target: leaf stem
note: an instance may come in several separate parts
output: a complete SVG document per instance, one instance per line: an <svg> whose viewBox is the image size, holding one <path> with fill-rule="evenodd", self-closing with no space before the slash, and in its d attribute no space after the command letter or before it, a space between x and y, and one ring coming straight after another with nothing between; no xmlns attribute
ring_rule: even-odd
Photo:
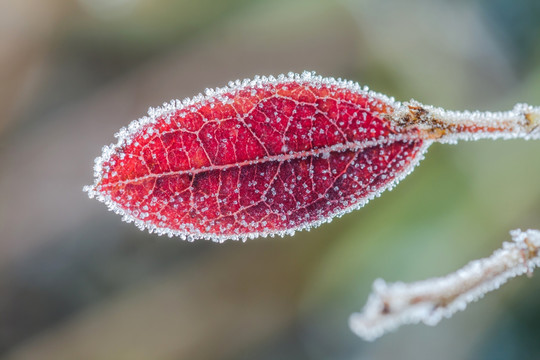
<svg viewBox="0 0 540 360"><path fill-rule="evenodd" d="M413 100L405 103L391 116L393 121L404 127L415 127L421 130L426 138L443 143L454 143L461 140L497 139L501 138L506 139L518 138L527 139L540 139L540 107L535 107L525 104L516 104L513 109L506 112L450 111L435 107L422 104Z"/></svg>

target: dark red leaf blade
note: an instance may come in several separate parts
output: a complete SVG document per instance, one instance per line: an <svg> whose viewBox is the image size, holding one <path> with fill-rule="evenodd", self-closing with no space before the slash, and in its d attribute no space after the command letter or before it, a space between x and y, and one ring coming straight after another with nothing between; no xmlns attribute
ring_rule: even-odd
<svg viewBox="0 0 540 360"><path fill-rule="evenodd" d="M157 234L176 235L189 240L204 238L216 241L253 238L259 236L292 234L295 230L308 229L362 206L407 175L423 156L431 141L425 140L414 126L401 127L387 119L400 104L385 96L369 91L355 83L321 77L307 72L301 75L257 78L229 84L226 88L211 90L190 100L172 102L158 109L151 109L148 116L135 121L118 133L118 143L104 148L102 156L95 160L95 185L84 187L91 197L95 197L128 221Z"/></svg>

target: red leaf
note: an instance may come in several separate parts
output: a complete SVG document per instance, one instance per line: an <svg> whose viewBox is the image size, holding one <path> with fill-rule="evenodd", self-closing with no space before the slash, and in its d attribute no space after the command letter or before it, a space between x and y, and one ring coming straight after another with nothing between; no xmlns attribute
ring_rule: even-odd
<svg viewBox="0 0 540 360"><path fill-rule="evenodd" d="M307 72L303 74L238 81L223 89L211 90L190 100L174 101L158 109L151 109L148 116L133 122L117 134L118 143L104 148L102 156L96 159L94 186L84 187L91 197L96 197L127 221L160 234L177 235L188 239L205 238L217 241L252 238L258 236L291 234L295 231L312 227L360 207L384 190L392 187L412 170L429 144L414 126L400 127L387 118L399 105L385 96L361 88L355 83L319 77Z"/></svg>

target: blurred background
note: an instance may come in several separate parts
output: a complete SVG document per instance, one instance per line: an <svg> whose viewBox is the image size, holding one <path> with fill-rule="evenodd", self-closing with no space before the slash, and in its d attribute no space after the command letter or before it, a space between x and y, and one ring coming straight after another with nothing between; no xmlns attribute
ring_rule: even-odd
<svg viewBox="0 0 540 360"><path fill-rule="evenodd" d="M348 315L362 308L375 278L409 281L446 274L477 258L487 256L509 238L508 230L515 228L540 228L540 142L506 141L433 145L419 168L395 189L361 209L314 230L291 237L215 244L204 241L189 243L141 232L83 194L82 185L93 183L93 161L103 145L114 141L113 134L132 120L146 114L147 108L175 98L181 99L239 78L315 69L321 75L352 79L403 101L414 98L422 102L451 109L508 110L518 101L540 105L540 3L536 0L410 0L0 0L0 355L6 359L188 359L192 360L303 359L540 359L540 276L517 279L437 327L409 326L369 344L353 335L347 325Z"/></svg>

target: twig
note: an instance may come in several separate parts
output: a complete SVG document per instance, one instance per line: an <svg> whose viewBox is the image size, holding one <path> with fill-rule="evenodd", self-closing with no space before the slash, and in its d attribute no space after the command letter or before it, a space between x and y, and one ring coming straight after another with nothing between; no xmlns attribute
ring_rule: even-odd
<svg viewBox="0 0 540 360"><path fill-rule="evenodd" d="M423 131L425 138L444 143L454 143L460 140L499 139L521 138L526 139L540 139L540 107L535 107L525 104L516 104L512 110L502 112L458 111L450 111L440 108L422 104L414 100L402 104L393 114L386 116L400 126L417 128Z"/></svg>
<svg viewBox="0 0 540 360"><path fill-rule="evenodd" d="M509 279L526 273L530 276L534 268L540 265L540 230L514 230L510 232L513 242L505 242L501 249L496 250L490 257L473 261L461 269L444 277L430 279L408 284L400 282L392 284L387 284L381 279L376 280L373 285L373 292L369 297L362 313L352 314L349 321L351 329L359 336L367 340L372 341L387 332L395 329L402 325L422 322L428 325L435 325L444 317L450 317L459 310L464 310L469 302L473 302L483 297L487 292L497 289Z"/></svg>

